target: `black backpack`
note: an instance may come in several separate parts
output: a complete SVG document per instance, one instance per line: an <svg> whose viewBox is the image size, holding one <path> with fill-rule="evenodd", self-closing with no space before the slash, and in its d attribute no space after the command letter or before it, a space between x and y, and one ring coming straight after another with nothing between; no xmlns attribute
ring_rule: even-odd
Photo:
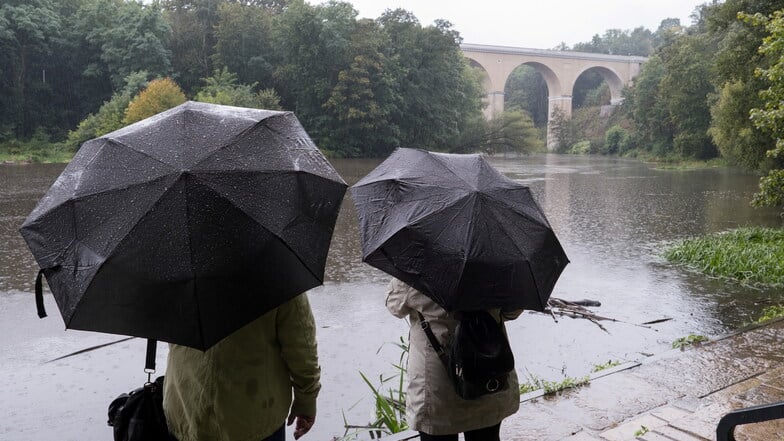
<svg viewBox="0 0 784 441"><path fill-rule="evenodd" d="M495 321L491 314L485 311L460 312L460 320L453 337L445 350L434 336L428 322L419 314L421 325L429 340L447 370L456 392L461 398L469 400L507 389L509 373L514 369L514 358L502 324Z"/></svg>

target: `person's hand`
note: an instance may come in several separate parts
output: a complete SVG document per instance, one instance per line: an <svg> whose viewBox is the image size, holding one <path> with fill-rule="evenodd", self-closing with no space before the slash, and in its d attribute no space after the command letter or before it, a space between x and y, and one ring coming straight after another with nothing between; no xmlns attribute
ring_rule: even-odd
<svg viewBox="0 0 784 441"><path fill-rule="evenodd" d="M291 426L296 418L296 423L294 432L294 436L295 440L298 439L307 433L312 427L315 422L315 416L297 415L292 413L288 417L287 421L287 425Z"/></svg>

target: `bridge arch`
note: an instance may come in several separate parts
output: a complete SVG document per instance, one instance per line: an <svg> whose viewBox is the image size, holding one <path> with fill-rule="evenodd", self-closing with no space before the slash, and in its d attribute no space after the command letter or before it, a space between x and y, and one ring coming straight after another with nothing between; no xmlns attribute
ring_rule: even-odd
<svg viewBox="0 0 784 441"><path fill-rule="evenodd" d="M572 97L572 90L579 75L589 70L596 70L608 84L611 92L611 104L621 103L621 92L624 85L629 84L640 71L641 64L647 60L645 57L611 55L579 52L561 51L469 44L462 44L461 48L464 54L472 63L482 68L487 75L485 83L487 95L485 114L490 119L504 111L504 87L511 72L519 65L526 64L535 68L545 79L548 89L548 130L547 143L551 148L554 144L549 121L554 113L559 109L567 117L571 117Z"/></svg>

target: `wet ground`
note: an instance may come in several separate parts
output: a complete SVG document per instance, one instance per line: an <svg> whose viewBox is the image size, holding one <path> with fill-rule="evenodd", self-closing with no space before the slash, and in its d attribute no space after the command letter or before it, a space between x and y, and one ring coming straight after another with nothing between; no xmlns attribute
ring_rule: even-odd
<svg viewBox="0 0 784 441"><path fill-rule="evenodd" d="M707 441L716 439L716 428L722 416L735 409L784 401L784 320L777 320L762 326L756 326L682 350L675 349L649 358L641 363L631 363L594 374L588 385L549 396L541 396L541 391L524 395L519 412L503 421L501 440L513 441ZM737 441L771 441L784 439L784 419L738 426L734 433ZM389 441L419 439L411 432L388 437Z"/></svg>

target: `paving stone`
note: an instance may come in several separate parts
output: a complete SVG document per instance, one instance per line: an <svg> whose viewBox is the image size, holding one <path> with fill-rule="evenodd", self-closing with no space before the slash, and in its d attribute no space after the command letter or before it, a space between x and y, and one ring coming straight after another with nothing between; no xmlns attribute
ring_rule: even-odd
<svg viewBox="0 0 784 441"><path fill-rule="evenodd" d="M558 441L602 441L601 439L585 431L581 431L577 433L568 437L563 438Z"/></svg>
<svg viewBox="0 0 784 441"><path fill-rule="evenodd" d="M673 427L669 425L666 425L655 429L654 432L663 436L667 439L671 440L680 441L708 441L708 439L689 433L683 431Z"/></svg>
<svg viewBox="0 0 784 441"><path fill-rule="evenodd" d="M677 407L671 406L666 406L655 410L650 413L656 417L668 422L673 421L688 416L691 412Z"/></svg>
<svg viewBox="0 0 784 441"><path fill-rule="evenodd" d="M582 426L560 415L553 414L547 407L542 405L539 400L533 400L522 404L517 413L505 419L501 425L501 439L513 441L520 440L556 441L582 431Z"/></svg>
<svg viewBox="0 0 784 441"><path fill-rule="evenodd" d="M631 440L635 438L635 434L644 427L650 430L666 425L666 421L658 418L650 414L646 414L626 422L612 429L603 432L599 435L605 439L611 441L618 441Z"/></svg>
<svg viewBox="0 0 784 441"><path fill-rule="evenodd" d="M551 412L586 428L599 432L612 427L637 415L642 414L667 403L668 396L652 384L642 379L630 375L626 371L617 374L595 380L588 385L575 390L565 399L561 399L545 402Z"/></svg>

